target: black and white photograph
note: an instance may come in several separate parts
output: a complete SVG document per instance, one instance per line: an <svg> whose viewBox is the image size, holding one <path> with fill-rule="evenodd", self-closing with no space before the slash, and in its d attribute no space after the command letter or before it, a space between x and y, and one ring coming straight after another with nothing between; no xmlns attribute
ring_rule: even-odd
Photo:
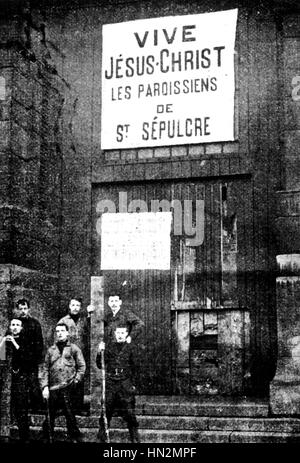
<svg viewBox="0 0 300 463"><path fill-rule="evenodd" d="M96 449L99 460L144 461L166 458L201 461L201 446L217 448L225 444L234 450L246 444L280 445L300 444L300 0L0 0L0 450L40 449L43 456L60 445L76 454L77 449Z"/></svg>

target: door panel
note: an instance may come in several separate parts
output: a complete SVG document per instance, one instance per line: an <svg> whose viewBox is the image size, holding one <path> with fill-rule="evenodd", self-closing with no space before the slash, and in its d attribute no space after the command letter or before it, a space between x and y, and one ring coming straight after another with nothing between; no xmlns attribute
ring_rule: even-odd
<svg viewBox="0 0 300 463"><path fill-rule="evenodd" d="M93 268L94 274L104 274L104 291L112 282L128 280L128 288L124 304L139 316L145 324L138 344L140 372L139 394L199 393L202 389L201 375L212 376L213 390L218 390L220 368L218 366L219 352L225 352L218 346L217 323L212 323L212 319L222 319L212 315L217 309L234 307L238 309L240 303L245 301L245 278L238 274L238 265L243 262L243 249L249 249L252 236L245 232L245 216L249 222L249 212L244 209L250 205L249 190L245 181L225 182L215 181L203 182L176 182L110 185L95 187L93 192L94 216ZM126 199L126 207L134 200L144 200L148 211L153 211L153 200L178 201L181 205L181 212L172 203L173 219L171 238L171 270L126 270L102 271L100 267L101 257L101 238L97 224L100 214L96 212L98 201L112 200L118 213L120 204L120 192ZM204 200L204 242L191 245L190 227L200 227L196 204ZM205 339L198 337L197 327L202 316ZM220 339L227 347L230 356L230 339L223 333ZM200 308L213 312L200 314L196 311ZM169 204L160 203L161 211ZM229 320L239 319L230 315ZM232 326L227 332L235 332ZM241 364L241 371L246 367Z"/></svg>

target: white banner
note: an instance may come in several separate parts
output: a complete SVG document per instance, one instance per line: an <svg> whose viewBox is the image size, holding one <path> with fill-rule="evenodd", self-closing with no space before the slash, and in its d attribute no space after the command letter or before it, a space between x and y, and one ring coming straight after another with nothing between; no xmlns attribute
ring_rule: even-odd
<svg viewBox="0 0 300 463"><path fill-rule="evenodd" d="M103 25L102 84L102 114L101 149L114 149L227 141L234 139L234 50L237 16L237 9L218 12L193 15L164 17Z"/></svg>
<svg viewBox="0 0 300 463"><path fill-rule="evenodd" d="M170 269L170 240L172 212L146 212L144 213L106 213L102 215L101 222L101 270L114 270L133 269L138 270L151 269L166 270Z"/></svg>

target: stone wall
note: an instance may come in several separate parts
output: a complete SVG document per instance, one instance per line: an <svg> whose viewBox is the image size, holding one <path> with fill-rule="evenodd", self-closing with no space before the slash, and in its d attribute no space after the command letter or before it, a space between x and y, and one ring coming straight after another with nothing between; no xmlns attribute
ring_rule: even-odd
<svg viewBox="0 0 300 463"><path fill-rule="evenodd" d="M270 403L272 413L279 415L299 415L300 381L299 382L300 364L299 348L300 344L300 324L299 311L300 295L299 291L300 253L300 174L299 153L300 127L300 72L299 68L300 50L300 15L298 10L297 14L287 16L282 20L281 39L282 63L280 74L282 85L282 118L283 122L281 133L283 160L282 169L282 188L277 194L277 208L276 231L278 246L277 262L278 266L277 291L278 357L276 375L270 386Z"/></svg>
<svg viewBox="0 0 300 463"><path fill-rule="evenodd" d="M34 17L28 8L18 7L14 12L3 9L0 21L0 143L0 176L1 180L0 195L0 257L3 292L5 301L1 310L0 331L5 330L14 300L21 294L32 301L32 312L39 317L46 334L51 321L60 315L59 310L58 289L60 262L61 210L62 195L61 191L63 163L61 153L61 115L64 99L63 95L66 85L57 75L46 44L42 17L38 16Z"/></svg>
<svg viewBox="0 0 300 463"><path fill-rule="evenodd" d="M58 317L58 300L57 287L58 281L57 276L10 264L0 264L0 302L1 306L0 315L0 338L4 335L8 326L8 320L11 318L14 305L17 300L24 297L30 300L30 309L32 316L38 319L41 323L44 341L47 348L53 341L52 332L51 328L55 323ZM7 360L0 360L0 437L9 437L10 415L10 391L11 379L10 370L8 367Z"/></svg>

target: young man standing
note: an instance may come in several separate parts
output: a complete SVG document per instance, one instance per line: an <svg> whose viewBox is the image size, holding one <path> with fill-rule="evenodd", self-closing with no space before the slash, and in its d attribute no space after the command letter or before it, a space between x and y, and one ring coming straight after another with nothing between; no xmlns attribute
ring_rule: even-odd
<svg viewBox="0 0 300 463"><path fill-rule="evenodd" d="M7 353L7 358L10 357L11 377L11 409L16 420L19 432L19 437L22 442L29 442L29 422L28 418L29 406L29 393L31 377L31 370L29 345L24 336L23 328L21 319L13 318L10 322L6 336L2 339L1 344L6 343Z"/></svg>
<svg viewBox="0 0 300 463"><path fill-rule="evenodd" d="M66 420L68 435L72 442L80 442L80 434L75 415L71 398L72 388L82 382L86 367L84 358L80 348L76 345L70 342L68 327L65 323L58 323L56 326L56 343L48 349L41 374L40 381L43 397L47 402L49 399L50 430L46 428L48 425L44 422L44 432L53 434L56 415L58 410L62 407Z"/></svg>
<svg viewBox="0 0 300 463"><path fill-rule="evenodd" d="M141 330L144 325L142 321L138 316L128 309L122 306L121 291L111 289L109 295L108 302L109 310L106 309L104 315L104 327L105 341L114 338L114 334L116 327L121 326L127 326L128 332L126 339L126 343L132 343L130 342L135 341Z"/></svg>
<svg viewBox="0 0 300 463"><path fill-rule="evenodd" d="M93 311L93 306L87 306L87 316L83 313L82 306L82 298L73 296L69 301L69 313L60 319L58 323L63 323L67 325L68 329L70 342L76 344L81 350L85 359L87 366L89 366L89 354L88 350L89 342L89 324L88 320L89 316ZM84 394L84 383L80 382L75 389L73 387L72 400L77 411L77 412L81 413L83 408Z"/></svg>
<svg viewBox="0 0 300 463"><path fill-rule="evenodd" d="M30 304L28 300L24 298L18 300L14 309L14 316L22 320L22 328L23 326L22 335L26 343L27 353L27 358L29 381L28 385L29 389L30 405L33 410L40 410L42 407L42 401L41 392L39 387L38 374L40 365L43 361L44 346L42 330L39 321L30 315Z"/></svg>
<svg viewBox="0 0 300 463"><path fill-rule="evenodd" d="M61 318L58 323L64 323L68 326L69 334L69 341L77 345L82 351L84 353L87 347L88 332L88 328L87 317L83 314L82 307L82 299L79 297L72 297L69 302L69 309L68 314ZM87 311L88 315L93 311L93 307L88 305Z"/></svg>
<svg viewBox="0 0 300 463"><path fill-rule="evenodd" d="M106 398L105 402L107 423L109 425L114 412L117 409L127 424L131 442L135 443L140 442L138 430L138 424L135 413L135 388L133 380L136 373L135 368L135 347L127 341L129 334L128 329L126 325L115 327L114 339L109 339L107 343L101 341L98 347L96 362L98 368L102 370L102 355L105 355ZM105 432L104 417L102 413L99 419L99 437L101 442L105 442Z"/></svg>

